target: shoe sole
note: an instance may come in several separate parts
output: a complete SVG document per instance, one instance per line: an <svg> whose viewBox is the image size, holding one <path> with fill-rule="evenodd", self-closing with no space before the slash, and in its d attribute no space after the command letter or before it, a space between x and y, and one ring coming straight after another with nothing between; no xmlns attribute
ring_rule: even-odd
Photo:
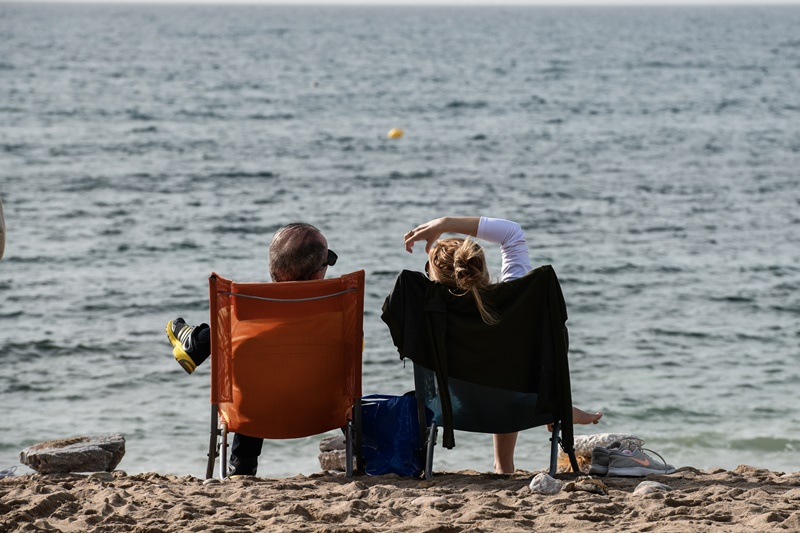
<svg viewBox="0 0 800 533"><path fill-rule="evenodd" d="M173 354L175 359L188 374L192 374L196 368L196 364L192 360L190 356L184 350L181 343L174 335L172 331L173 321L169 321L166 327L166 332L169 340L173 347Z"/></svg>
<svg viewBox="0 0 800 533"><path fill-rule="evenodd" d="M653 474L670 474L675 472L674 468L663 470L659 470L643 467L627 467L623 468L617 467L609 467L608 470L607 475L611 476L626 477L642 477Z"/></svg>

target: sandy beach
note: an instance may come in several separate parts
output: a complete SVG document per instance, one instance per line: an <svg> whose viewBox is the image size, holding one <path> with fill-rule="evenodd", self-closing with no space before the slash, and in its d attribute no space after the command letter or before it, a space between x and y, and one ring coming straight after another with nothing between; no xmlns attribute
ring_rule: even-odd
<svg viewBox="0 0 800 533"><path fill-rule="evenodd" d="M128 475L121 471L90 475L65 474L27 475L0 479L0 531L96 531L100 532L259 531L523 531L538 530L588 531L738 531L800 530L800 472L785 474L742 465L733 470L703 470L683 466L675 474L642 478L602 478L609 488L608 495L577 491L545 495L532 493L528 486L535 472L518 471L510 477L472 471L436 473L431 482L391 476L346 478L341 474L325 473L281 479L241 478L206 485L196 476L177 477L152 473ZM633 494L636 488L644 480L668 484L673 491ZM567 482L576 478L572 474L559 474L558 479Z"/></svg>

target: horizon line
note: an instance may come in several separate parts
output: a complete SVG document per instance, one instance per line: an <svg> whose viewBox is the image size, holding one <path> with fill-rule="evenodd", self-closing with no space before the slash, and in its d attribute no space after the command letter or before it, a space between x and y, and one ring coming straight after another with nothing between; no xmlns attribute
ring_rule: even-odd
<svg viewBox="0 0 800 533"><path fill-rule="evenodd" d="M0 5L60 4L90 5L160 5L164 6L175 5L189 6L193 5L236 6L258 5L319 7L352 6L393 7L554 7L725 7L765 7L800 6L800 0L768 0L764 2L757 0L656 0L652 2L644 0L502 0L495 2L488 0L409 0L228 0L0 0Z"/></svg>

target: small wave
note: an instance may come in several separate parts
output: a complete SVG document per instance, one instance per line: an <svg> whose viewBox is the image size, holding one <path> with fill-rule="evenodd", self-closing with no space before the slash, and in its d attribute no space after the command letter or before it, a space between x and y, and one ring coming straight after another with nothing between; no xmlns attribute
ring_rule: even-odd
<svg viewBox="0 0 800 533"><path fill-rule="evenodd" d="M800 273L800 267L795 267L787 265L757 265L746 270L754 272L769 272L780 276L787 275L791 273Z"/></svg>
<svg viewBox="0 0 800 533"><path fill-rule="evenodd" d="M786 306L776 305L770 307L771 310L776 311L780 313L788 313L797 315L800 314L800 306Z"/></svg>
<svg viewBox="0 0 800 533"><path fill-rule="evenodd" d="M401 273L397 270L375 270L370 273L370 277L387 278L392 279L396 277Z"/></svg>
<svg viewBox="0 0 800 533"><path fill-rule="evenodd" d="M547 104L547 100L541 97L534 95L527 101L522 103L521 106L524 108L537 107L542 106Z"/></svg>
<svg viewBox="0 0 800 533"><path fill-rule="evenodd" d="M5 153L9 154L13 154L15 152L20 152L26 148L27 148L27 145L20 143L4 143L0 145Z"/></svg>
<svg viewBox="0 0 800 533"><path fill-rule="evenodd" d="M648 331L656 335L659 335L671 337L685 337L699 339L704 339L711 338L711 335L701 332L685 330L670 330L658 328L653 328Z"/></svg>
<svg viewBox="0 0 800 533"><path fill-rule="evenodd" d="M181 250L194 250L199 249L202 247L195 242L190 240L185 240L171 246L172 249Z"/></svg>
<svg viewBox="0 0 800 533"><path fill-rule="evenodd" d="M643 270L638 266L631 263L624 263L626 264L615 266L608 266L599 268L593 271L594 273L602 275L613 275L622 273L637 272Z"/></svg>
<svg viewBox="0 0 800 533"><path fill-rule="evenodd" d="M78 109L59 109L47 111L43 113L45 116L58 117L72 117L81 116L84 112Z"/></svg>
<svg viewBox="0 0 800 533"><path fill-rule="evenodd" d="M277 177L276 173L270 171L248 172L232 171L230 172L225 172L212 174L208 177L215 178L251 178L255 179L260 178L272 178Z"/></svg>
<svg viewBox="0 0 800 533"><path fill-rule="evenodd" d="M141 112L137 109L129 109L125 111L128 116L128 118L132 120L149 121L155 120L154 116Z"/></svg>
<svg viewBox="0 0 800 533"><path fill-rule="evenodd" d="M158 132L158 128L155 126L147 126L149 127L137 128L133 128L130 133L153 133Z"/></svg>
<svg viewBox="0 0 800 533"><path fill-rule="evenodd" d="M795 451L800 449L800 441L788 439L768 437L756 437L748 439L734 439L729 442L732 449L739 450L754 450L768 452L772 452Z"/></svg>
<svg viewBox="0 0 800 533"><path fill-rule="evenodd" d="M272 234L274 231L274 226L263 226L243 225L239 226L225 225L218 225L212 228L212 233L221 234L246 234L263 235Z"/></svg>
<svg viewBox="0 0 800 533"><path fill-rule="evenodd" d="M796 283L789 282L787 283L781 283L773 287L773 291L780 293L793 293L796 291L800 290L800 284Z"/></svg>
<svg viewBox="0 0 800 533"><path fill-rule="evenodd" d="M193 118L203 118L222 119L226 118L226 117L214 111L206 110L189 110L183 109L177 112L178 115Z"/></svg>
<svg viewBox="0 0 800 533"><path fill-rule="evenodd" d="M90 313L95 312L101 312L115 310L121 307L128 307L124 304L112 305L107 302L106 303L94 304L86 304L81 307L81 311L85 311Z"/></svg>
<svg viewBox="0 0 800 533"><path fill-rule="evenodd" d="M746 341L757 341L765 345L774 342L774 338L758 335L754 335L742 333L738 333L734 336L739 340ZM783 373L785 371L781 368L777 368L776 371Z"/></svg>
<svg viewBox="0 0 800 533"><path fill-rule="evenodd" d="M703 146L703 150L708 153L713 154L718 154L723 152L726 149L713 141L709 141Z"/></svg>
<svg viewBox="0 0 800 533"><path fill-rule="evenodd" d="M725 296L723 297L711 297L709 300L717 302L738 303L753 303L754 299L750 297L740 296Z"/></svg>
<svg viewBox="0 0 800 533"><path fill-rule="evenodd" d="M478 101L470 102L459 100L455 100L448 103L445 107L448 109L480 109L488 107L488 103L484 101Z"/></svg>
<svg viewBox="0 0 800 533"><path fill-rule="evenodd" d="M709 419L716 420L717 415L710 412L688 410L678 407L651 407L630 414L631 417L637 420L679 419L686 420L705 420Z"/></svg>
<svg viewBox="0 0 800 533"><path fill-rule="evenodd" d="M25 383L13 382L8 385L4 392L5 393L27 392L44 393L49 392L53 390L53 386L41 386L33 384Z"/></svg>
<svg viewBox="0 0 800 533"><path fill-rule="evenodd" d="M628 64L627 68L631 69L640 68L665 69L706 69L710 67L710 64L703 62L694 62L690 61L682 63L676 63L664 61L646 61L638 64Z"/></svg>
<svg viewBox="0 0 800 533"><path fill-rule="evenodd" d="M361 174L356 174L352 179L358 182L363 182L370 187L375 188L384 188L391 187L392 183L391 181L391 177L382 177L372 176Z"/></svg>
<svg viewBox="0 0 800 533"><path fill-rule="evenodd" d="M20 359L24 360L28 360L46 356L51 356L62 355L64 351L63 347L56 344L48 340L28 343L8 343L0 346L0 353L4 356L11 357L16 360Z"/></svg>
<svg viewBox="0 0 800 533"><path fill-rule="evenodd" d="M389 174L389 178L394 179L423 179L430 178L434 177L434 170L428 170L426 171L421 171L406 173L401 172L397 171L393 171Z"/></svg>
<svg viewBox="0 0 800 533"><path fill-rule="evenodd" d="M559 77L569 72L569 70L565 68L557 66L552 66L539 70L539 73L546 76L554 76Z"/></svg>
<svg viewBox="0 0 800 533"><path fill-rule="evenodd" d="M668 233L685 232L686 228L682 226L676 226L666 225L664 226L654 226L640 229L636 228L629 230L631 234L637 234L660 233Z"/></svg>
<svg viewBox="0 0 800 533"><path fill-rule="evenodd" d="M683 447L716 448L717 448L720 442L725 440L726 436L722 434L714 432L703 432L686 436L676 436L669 440Z"/></svg>
<svg viewBox="0 0 800 533"><path fill-rule="evenodd" d="M723 111L728 108L733 107L741 106L742 102L741 100L733 99L734 100L724 99L723 101L716 105L715 109L715 113L719 113Z"/></svg>
<svg viewBox="0 0 800 533"><path fill-rule="evenodd" d="M269 121L290 120L294 119L295 115L290 113L286 113L266 114L257 113L257 114L250 115L246 118L253 120L265 120Z"/></svg>
<svg viewBox="0 0 800 533"><path fill-rule="evenodd" d="M67 182L63 187L62 191L71 193L80 192L92 191L96 189L104 189L111 186L110 180L108 178L88 176L84 176L76 180Z"/></svg>
<svg viewBox="0 0 800 533"><path fill-rule="evenodd" d="M86 211L81 209L76 209L78 210L71 211L58 216L57 218L71 220L69 219L74 219L90 217L90 213Z"/></svg>
<svg viewBox="0 0 800 533"><path fill-rule="evenodd" d="M4 143L0 144L0 148L2 148L4 152L8 154L12 154L16 152L20 152L27 148L28 146L24 144L18 143Z"/></svg>

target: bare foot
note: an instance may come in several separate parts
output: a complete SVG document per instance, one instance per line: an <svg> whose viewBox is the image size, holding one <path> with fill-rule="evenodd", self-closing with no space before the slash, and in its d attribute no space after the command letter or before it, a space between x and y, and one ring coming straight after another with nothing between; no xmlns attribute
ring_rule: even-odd
<svg viewBox="0 0 800 533"><path fill-rule="evenodd" d="M597 424L602 417L603 416L602 412L590 413L582 410L576 407L573 407L573 424Z"/></svg>
<svg viewBox="0 0 800 533"><path fill-rule="evenodd" d="M603 416L602 412L590 413L573 406L572 412L573 418L573 424L597 424L602 417ZM547 424L548 431L552 432L553 427L552 424Z"/></svg>

